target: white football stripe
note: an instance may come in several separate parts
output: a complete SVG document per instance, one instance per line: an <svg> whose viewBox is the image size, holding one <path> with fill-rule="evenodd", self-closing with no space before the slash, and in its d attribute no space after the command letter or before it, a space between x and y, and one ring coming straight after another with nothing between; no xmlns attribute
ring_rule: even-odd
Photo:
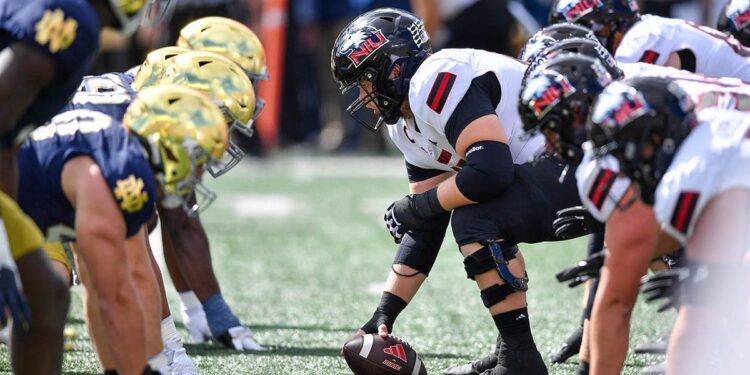
<svg viewBox="0 0 750 375"><path fill-rule="evenodd" d="M413 369L412 374L413 375L418 375L420 371L421 367L422 364L420 359L417 357L415 357L416 362Z"/></svg>
<svg viewBox="0 0 750 375"><path fill-rule="evenodd" d="M369 356L373 343L373 336L370 334L368 334L363 336L364 340L363 339L363 344L361 349L359 355L365 358Z"/></svg>

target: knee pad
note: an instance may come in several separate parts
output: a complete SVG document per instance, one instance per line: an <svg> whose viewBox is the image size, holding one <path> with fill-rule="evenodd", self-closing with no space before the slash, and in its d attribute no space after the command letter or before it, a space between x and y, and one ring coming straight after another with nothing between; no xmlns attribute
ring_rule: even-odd
<svg viewBox="0 0 750 375"><path fill-rule="evenodd" d="M414 229L404 234L394 259L393 264L402 264L410 267L426 275L429 275L443 242L445 232L451 216L450 211L431 218ZM406 276L414 276L412 275L403 275Z"/></svg>
<svg viewBox="0 0 750 375"><path fill-rule="evenodd" d="M518 291L526 291L528 288L528 277L515 277L508 268L508 262L516 257L518 250L517 246L509 246L502 241L483 241L484 247L464 259L464 264L468 279L473 279L476 275L484 273L495 269L505 284L496 284L485 289L480 292L484 305L489 307L505 299L509 295Z"/></svg>

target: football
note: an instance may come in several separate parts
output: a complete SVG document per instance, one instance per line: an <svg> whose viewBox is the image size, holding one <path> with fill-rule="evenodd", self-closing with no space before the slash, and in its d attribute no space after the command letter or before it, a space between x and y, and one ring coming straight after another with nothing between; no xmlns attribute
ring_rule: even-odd
<svg viewBox="0 0 750 375"><path fill-rule="evenodd" d="M382 375L387 374L410 375L426 375L427 371L417 354L408 343L398 337L390 335L384 339L377 334L369 334L362 336L356 336L344 344L343 352L346 362L355 375Z"/></svg>

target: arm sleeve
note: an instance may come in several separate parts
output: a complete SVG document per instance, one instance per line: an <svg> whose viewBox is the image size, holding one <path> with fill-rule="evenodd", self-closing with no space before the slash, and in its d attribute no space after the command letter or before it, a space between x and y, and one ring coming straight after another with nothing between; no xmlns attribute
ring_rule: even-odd
<svg viewBox="0 0 750 375"><path fill-rule="evenodd" d="M451 145L455 148L457 139L466 126L476 119L489 114L495 114L496 110L501 98L501 87L496 75L492 72L488 72L483 75L477 77L473 79L468 90L459 103L449 118L445 128L445 135Z"/></svg>

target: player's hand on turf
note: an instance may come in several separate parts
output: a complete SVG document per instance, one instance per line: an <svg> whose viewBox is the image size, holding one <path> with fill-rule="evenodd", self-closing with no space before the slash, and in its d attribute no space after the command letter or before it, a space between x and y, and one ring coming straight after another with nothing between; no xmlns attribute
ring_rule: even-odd
<svg viewBox="0 0 750 375"><path fill-rule="evenodd" d="M16 271L13 267L3 264L0 268L0 321L3 325L7 325L7 318L5 313L6 309L10 310L13 320L15 326L25 328L30 320L30 311L25 298L18 286L16 282Z"/></svg>
<svg viewBox="0 0 750 375"><path fill-rule="evenodd" d="M586 208L582 206L575 206L561 210L557 212L557 218L553 222L553 227L556 237L564 240L579 237L588 234L603 231L605 225L593 218Z"/></svg>
<svg viewBox="0 0 750 375"><path fill-rule="evenodd" d="M646 297L646 302L650 303L659 300L664 300L662 305L658 308L658 312L664 311L670 308L676 308L680 306L684 297L683 289L680 284L689 277L689 269L685 268L674 268L664 270L642 277L640 290Z"/></svg>
<svg viewBox="0 0 750 375"><path fill-rule="evenodd" d="M215 339L228 348L240 351L259 351L263 348L255 340L251 330L245 326L237 326L229 329L229 330Z"/></svg>
<svg viewBox="0 0 750 375"><path fill-rule="evenodd" d="M575 265L558 272L555 276L559 282L569 282L568 286L572 288L577 286L587 281L592 278L600 276L599 275L600 270L604 263L605 255L603 250L592 255L588 258L579 262Z"/></svg>

